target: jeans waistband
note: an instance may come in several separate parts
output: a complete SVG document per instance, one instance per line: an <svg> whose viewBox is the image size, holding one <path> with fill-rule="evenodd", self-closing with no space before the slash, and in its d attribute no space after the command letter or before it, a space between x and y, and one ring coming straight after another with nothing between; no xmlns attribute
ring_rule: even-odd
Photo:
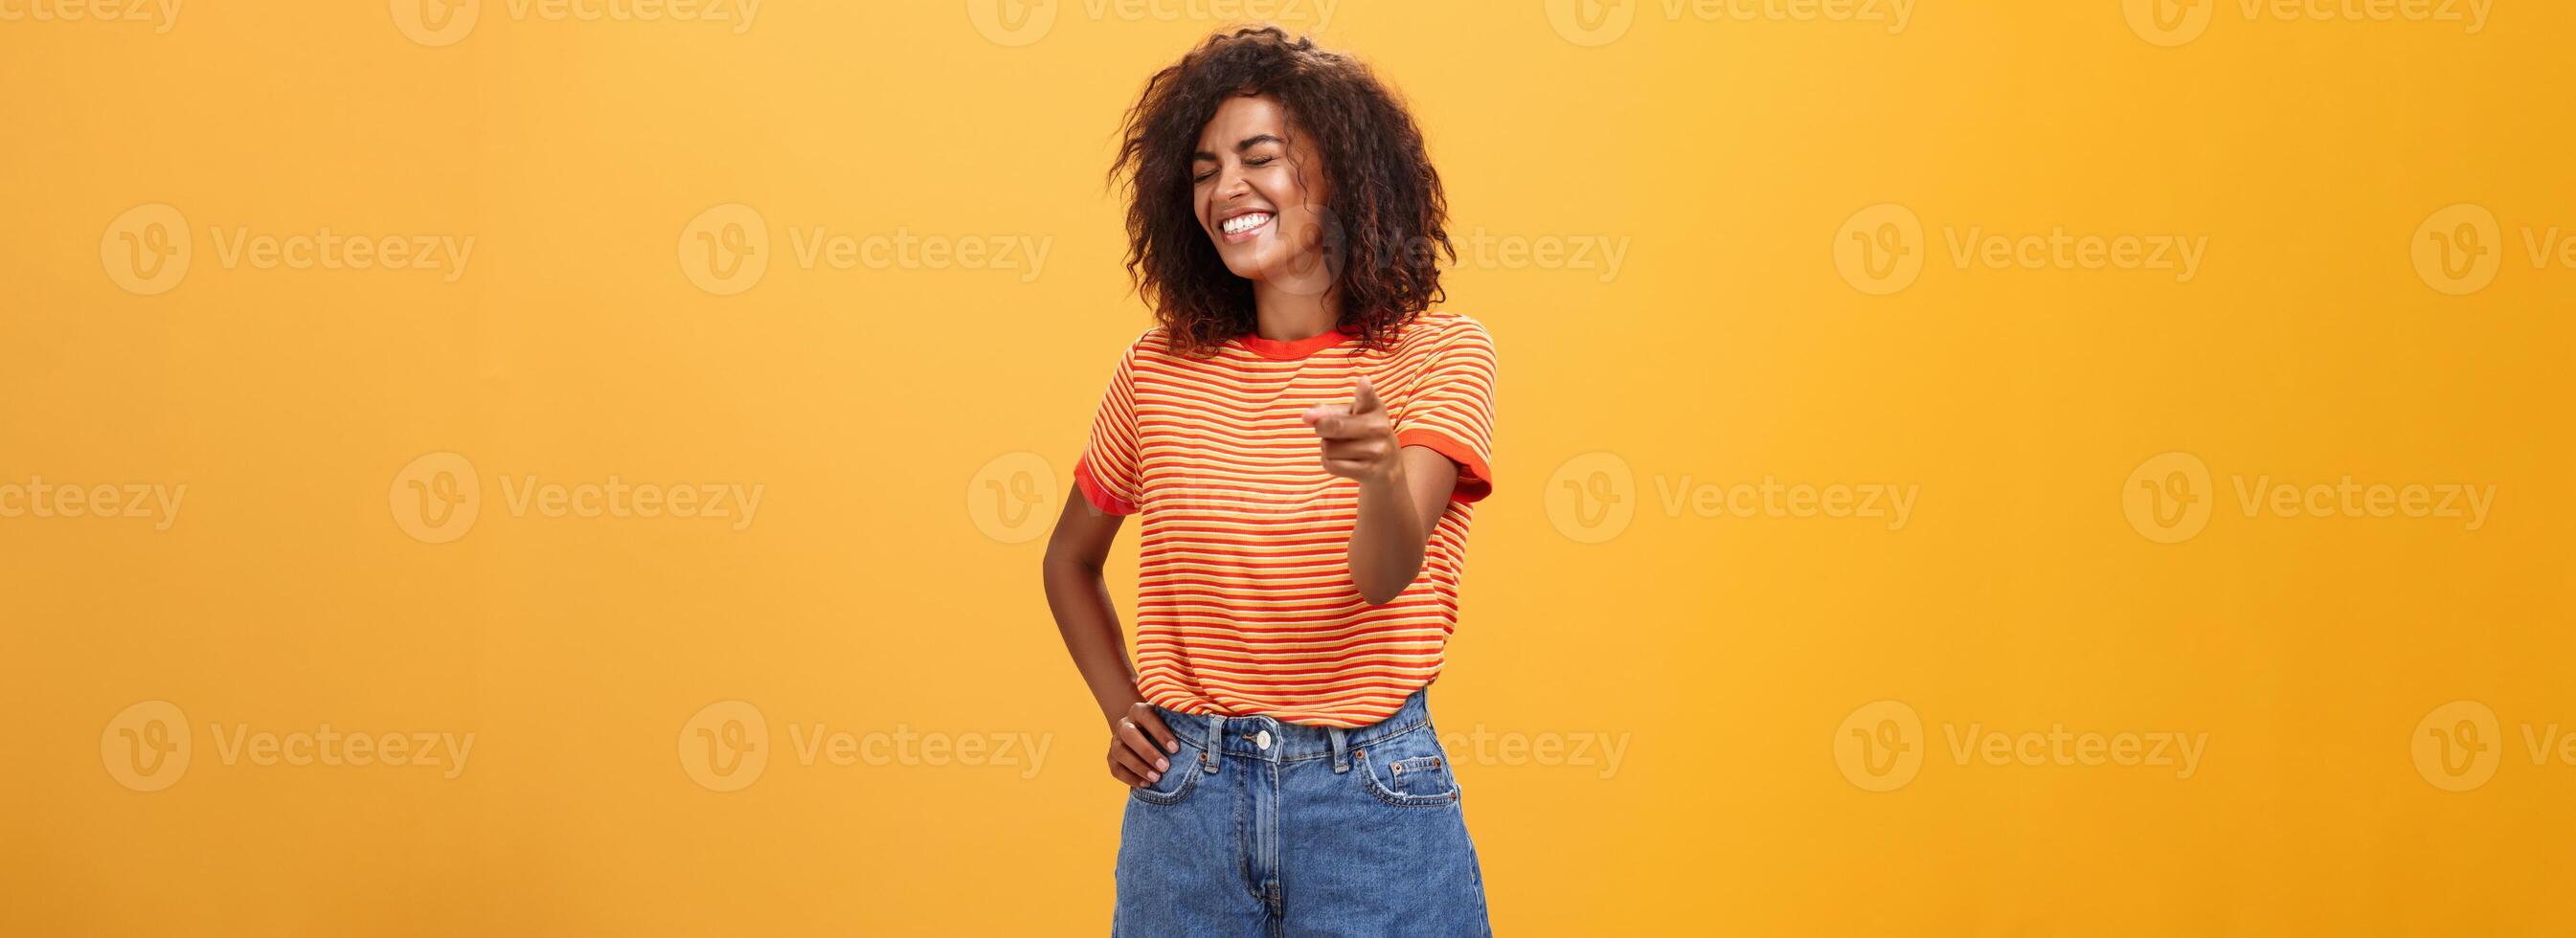
<svg viewBox="0 0 2576 938"><path fill-rule="evenodd" d="M1412 693L1396 711L1378 723L1348 729L1287 723L1268 716L1231 716L1183 713L1158 707L1153 708L1180 740L1208 754L1203 760L1208 771L1215 771L1217 759L1236 757L1275 762L1291 762L1317 758L1334 758L1338 770L1348 751L1430 725L1426 687Z"/></svg>

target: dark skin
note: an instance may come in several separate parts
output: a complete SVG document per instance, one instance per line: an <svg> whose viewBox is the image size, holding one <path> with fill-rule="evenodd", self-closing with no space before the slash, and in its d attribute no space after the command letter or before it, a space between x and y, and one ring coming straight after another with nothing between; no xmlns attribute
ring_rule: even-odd
<svg viewBox="0 0 2576 938"><path fill-rule="evenodd" d="M1249 95L1223 104L1201 134L1193 191L1201 223L1231 271L1254 282L1258 335L1283 341L1311 338L1339 325L1338 291L1311 289L1312 272L1325 269L1317 222L1326 191L1319 160L1292 132L1287 113L1269 98ZM1398 446L1391 421L1368 380L1356 381L1349 404L1316 404L1300 416L1316 432L1318 461L1326 471L1358 485L1357 518L1348 546L1350 574L1364 601L1374 606L1394 600L1419 574L1427 541L1455 486L1459 466L1426 446ZM1174 736L1141 694L1102 571L1124 517L1100 511L1076 488L1068 495L1043 561L1044 591L1060 632L1112 735L1106 763L1113 778L1133 788L1158 781L1178 747ZM1256 213L1273 217L1250 232L1227 236L1221 225Z"/></svg>

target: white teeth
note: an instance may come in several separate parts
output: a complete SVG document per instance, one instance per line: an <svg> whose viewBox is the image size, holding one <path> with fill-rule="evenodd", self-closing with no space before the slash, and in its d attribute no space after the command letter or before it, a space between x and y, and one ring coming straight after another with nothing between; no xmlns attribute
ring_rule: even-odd
<svg viewBox="0 0 2576 938"><path fill-rule="evenodd" d="M1228 234L1236 234L1256 228L1270 220L1272 216L1268 213L1254 212L1227 219L1220 224L1221 230Z"/></svg>

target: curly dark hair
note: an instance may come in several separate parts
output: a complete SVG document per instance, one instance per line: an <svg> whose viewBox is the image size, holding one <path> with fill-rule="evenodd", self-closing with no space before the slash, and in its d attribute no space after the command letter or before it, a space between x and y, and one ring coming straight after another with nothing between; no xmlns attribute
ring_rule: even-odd
<svg viewBox="0 0 2576 938"><path fill-rule="evenodd" d="M1178 351L1208 355L1227 340L1254 330L1256 323L1252 284L1229 271L1195 216L1190 167L1199 134L1226 99L1264 94L1281 103L1295 132L1302 132L1321 157L1329 192L1325 206L1325 259L1341 301L1341 329L1360 335L1370 348L1386 348L1397 330L1442 298L1438 255L1457 256L1445 230L1446 204L1442 184L1427 155L1423 135L1400 99L1355 58L1318 48L1309 37L1293 37L1274 26L1221 32L1151 77L1121 125L1122 144L1109 175L1128 189L1126 268L1140 296L1147 300Z"/></svg>

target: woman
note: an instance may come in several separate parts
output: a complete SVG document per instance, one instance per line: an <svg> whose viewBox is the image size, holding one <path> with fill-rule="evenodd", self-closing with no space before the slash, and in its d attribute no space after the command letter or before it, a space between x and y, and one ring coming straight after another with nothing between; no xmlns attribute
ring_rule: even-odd
<svg viewBox="0 0 2576 938"><path fill-rule="evenodd" d="M1127 268L1160 322L1130 345L1115 370L1044 561L1048 603L1109 728L1108 774L1130 787L1117 868L1116 930L1128 934L1487 934L1482 882L1455 780L1424 701L1453 627L1472 504L1487 495L1495 354L1481 324L1429 306L1441 299L1436 255L1449 249L1442 188L1411 115L1362 64L1271 28L1220 34L1152 77L1126 121L1114 173L1129 185ZM1101 570L1128 514L1142 514L1136 652L1131 669Z"/></svg>

